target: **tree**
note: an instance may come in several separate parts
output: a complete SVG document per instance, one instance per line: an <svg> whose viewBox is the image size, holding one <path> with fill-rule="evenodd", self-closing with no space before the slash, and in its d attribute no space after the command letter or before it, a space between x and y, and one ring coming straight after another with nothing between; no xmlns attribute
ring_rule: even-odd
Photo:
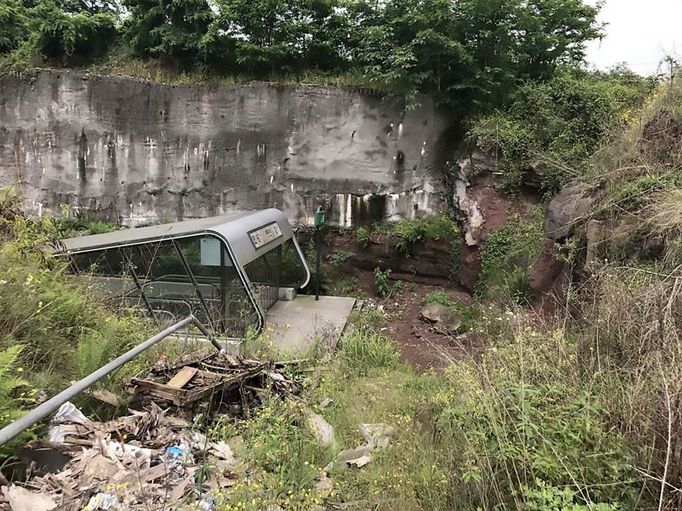
<svg viewBox="0 0 682 511"><path fill-rule="evenodd" d="M137 55L145 57L157 57L169 63L173 63L186 70L202 58L203 40L214 17L213 12L206 0L124 0L124 4L131 13L125 25L126 37Z"/></svg>
<svg viewBox="0 0 682 511"><path fill-rule="evenodd" d="M19 0L4 0L0 5L0 53L10 52L17 49L26 36L27 20L25 8Z"/></svg>
<svg viewBox="0 0 682 511"><path fill-rule="evenodd" d="M60 60L66 63L78 64L102 55L110 48L117 36L116 19L114 15L102 13L93 14L83 11L75 14L66 12L53 0L39 0L34 8L29 9L30 46L34 52L46 58Z"/></svg>
<svg viewBox="0 0 682 511"><path fill-rule="evenodd" d="M579 61L584 57L585 42L601 35L596 20L598 8L585 5L582 0L427 0L388 0L383 4L374 4L376 12L366 25L359 56L370 77L393 88L434 94L439 101L464 109L493 107L503 102L519 82L525 79L549 79L558 64Z"/></svg>
<svg viewBox="0 0 682 511"><path fill-rule="evenodd" d="M328 70L340 70L348 61L349 33L351 29L348 17L341 9L337 0L219 0L219 14L208 38L216 55L215 48L230 49L234 54L234 60L237 65L252 74L259 75L278 72L291 72L305 69Z"/></svg>

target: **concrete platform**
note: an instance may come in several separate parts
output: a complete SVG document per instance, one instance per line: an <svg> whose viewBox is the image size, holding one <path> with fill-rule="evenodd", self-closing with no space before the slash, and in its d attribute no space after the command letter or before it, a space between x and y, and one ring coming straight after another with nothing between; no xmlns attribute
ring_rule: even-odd
<svg viewBox="0 0 682 511"><path fill-rule="evenodd" d="M280 352L292 355L305 355L318 343L322 343L327 346L335 347L345 327L348 318L354 306L356 299L352 298L321 296L319 301L315 301L315 297L300 295L293 301L278 301L268 312L266 318L266 335L270 336L273 342L280 347Z"/></svg>

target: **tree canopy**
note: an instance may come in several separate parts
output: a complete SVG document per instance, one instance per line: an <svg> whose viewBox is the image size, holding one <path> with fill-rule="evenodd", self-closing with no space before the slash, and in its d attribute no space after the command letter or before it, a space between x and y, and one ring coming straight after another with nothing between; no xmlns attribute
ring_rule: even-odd
<svg viewBox="0 0 682 511"><path fill-rule="evenodd" d="M440 102L461 108L493 107L504 101L515 87L527 80L548 80L560 64L578 62L584 57L585 42L600 36L596 7L586 5L583 0L88 0L5 0L0 8L0 53L22 50L65 64L95 59L110 51L140 58L154 58L181 71L194 70L218 74L246 74L258 78L307 72L359 74L378 88L398 94L430 93Z"/></svg>

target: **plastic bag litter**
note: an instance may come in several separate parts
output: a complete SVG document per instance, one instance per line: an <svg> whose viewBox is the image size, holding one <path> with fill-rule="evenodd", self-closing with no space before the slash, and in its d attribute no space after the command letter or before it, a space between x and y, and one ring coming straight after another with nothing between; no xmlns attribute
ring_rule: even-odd
<svg viewBox="0 0 682 511"><path fill-rule="evenodd" d="M87 505L87 511L94 511L101 510L103 511L119 509L119 500L118 496L112 494L106 493L97 493L90 498Z"/></svg>
<svg viewBox="0 0 682 511"><path fill-rule="evenodd" d="M91 421L71 402L65 402L58 410L49 423L48 432L49 441L61 444L65 442L66 436L60 425L67 424L79 424L84 425Z"/></svg>

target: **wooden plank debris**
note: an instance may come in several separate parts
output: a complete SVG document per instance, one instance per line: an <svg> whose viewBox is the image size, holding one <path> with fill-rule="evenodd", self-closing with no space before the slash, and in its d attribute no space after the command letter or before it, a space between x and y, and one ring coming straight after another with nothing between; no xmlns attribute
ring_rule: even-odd
<svg viewBox="0 0 682 511"><path fill-rule="evenodd" d="M179 389L183 387L196 375L199 370L197 368L189 366L185 366L174 376L171 378L167 384L167 386L172 388Z"/></svg>

